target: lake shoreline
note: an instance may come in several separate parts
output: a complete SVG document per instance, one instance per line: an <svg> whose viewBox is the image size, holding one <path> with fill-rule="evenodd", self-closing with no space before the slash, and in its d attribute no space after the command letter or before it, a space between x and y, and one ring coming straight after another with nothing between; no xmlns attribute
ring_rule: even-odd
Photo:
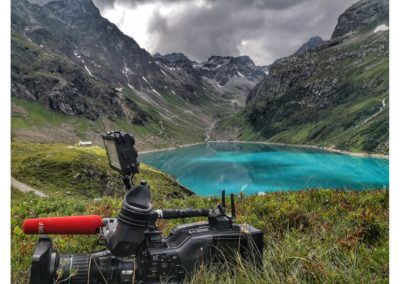
<svg viewBox="0 0 400 284"><path fill-rule="evenodd" d="M228 140L216 140L214 141L200 142L180 145L176 146L159 149L140 151L139 154L144 154L164 151L173 150L181 148L184 148L197 145L211 143L237 143L258 144L295 147L310 149L316 149L325 151L335 153L353 156L358 157L367 157L381 159L389 160L389 155L381 154L370 153L358 152L354 152L343 150L338 149L331 147L326 147L313 145L303 144L297 144L281 143L262 141L250 141Z"/></svg>

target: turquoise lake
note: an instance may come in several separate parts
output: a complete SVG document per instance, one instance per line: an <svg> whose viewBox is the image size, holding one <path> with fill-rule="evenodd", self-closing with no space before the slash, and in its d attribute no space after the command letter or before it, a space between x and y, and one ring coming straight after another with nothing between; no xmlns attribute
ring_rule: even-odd
<svg viewBox="0 0 400 284"><path fill-rule="evenodd" d="M208 143L171 150L149 153L140 155L140 161L167 173L173 176L183 185L189 188L197 194L202 196L213 195L219 195L221 189L225 189L228 193L238 193L242 191L246 194L256 194L260 192L283 191L317 188L334 188L360 190L388 187L389 179L389 160L358 157L305 148L246 143Z"/></svg>

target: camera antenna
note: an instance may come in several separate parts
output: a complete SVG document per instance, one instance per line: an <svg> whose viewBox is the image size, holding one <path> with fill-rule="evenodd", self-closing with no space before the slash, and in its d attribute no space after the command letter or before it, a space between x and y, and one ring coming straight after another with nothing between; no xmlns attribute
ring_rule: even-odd
<svg viewBox="0 0 400 284"><path fill-rule="evenodd" d="M221 203L222 206L225 210L226 205L225 198L225 190L224 189L222 190Z"/></svg>
<svg viewBox="0 0 400 284"><path fill-rule="evenodd" d="M231 193L231 214L232 218L236 218L235 205L234 199L234 195L235 194Z"/></svg>

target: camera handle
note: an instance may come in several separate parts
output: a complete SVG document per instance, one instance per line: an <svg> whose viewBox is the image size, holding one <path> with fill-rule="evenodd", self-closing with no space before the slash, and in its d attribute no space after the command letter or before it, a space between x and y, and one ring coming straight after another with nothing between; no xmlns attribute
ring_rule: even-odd
<svg viewBox="0 0 400 284"><path fill-rule="evenodd" d="M199 208L195 209L191 208L186 208L182 209L163 209L165 210L158 209L154 210L156 219L177 219L181 218L202 217L210 217L212 214L212 210L205 208ZM225 205L226 207L225 198L225 190L222 190L221 204L218 204L217 207L220 214L225 214ZM235 207L234 194L231 194L231 217L234 218L236 217L235 211Z"/></svg>
<svg viewBox="0 0 400 284"><path fill-rule="evenodd" d="M190 208L186 208L184 209L174 209L154 210L157 214L157 218L160 219L177 219L181 218L200 217L208 217L209 215L209 209L203 208L194 209Z"/></svg>

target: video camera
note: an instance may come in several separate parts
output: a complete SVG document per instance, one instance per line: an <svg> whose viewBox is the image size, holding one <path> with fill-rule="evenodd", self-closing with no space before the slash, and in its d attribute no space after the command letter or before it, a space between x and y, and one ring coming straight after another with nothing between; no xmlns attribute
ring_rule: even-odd
<svg viewBox="0 0 400 284"><path fill-rule="evenodd" d="M90 283L180 283L191 278L201 266L217 264L223 262L234 263L237 256L262 271L263 232L247 224L234 224L235 212L234 195L231 193L231 217L226 213L225 202L225 191L222 191L222 201L213 209L153 209L151 201L150 186L144 181L132 186L131 181L134 175L139 172L138 153L134 147L135 141L133 136L122 132L108 132L103 138L110 166L122 174L124 183L128 190L124 197L118 218L103 218L97 215L58 217L28 219L24 221L23 229L26 234L41 234L33 254L30 275L30 284L65 283L77 284ZM53 249L51 238L43 234L98 234L100 244L105 245L105 249L89 254L67 254L61 255ZM198 222L176 226L166 238L156 227L156 219L176 219L189 217L208 217L208 222Z"/></svg>

